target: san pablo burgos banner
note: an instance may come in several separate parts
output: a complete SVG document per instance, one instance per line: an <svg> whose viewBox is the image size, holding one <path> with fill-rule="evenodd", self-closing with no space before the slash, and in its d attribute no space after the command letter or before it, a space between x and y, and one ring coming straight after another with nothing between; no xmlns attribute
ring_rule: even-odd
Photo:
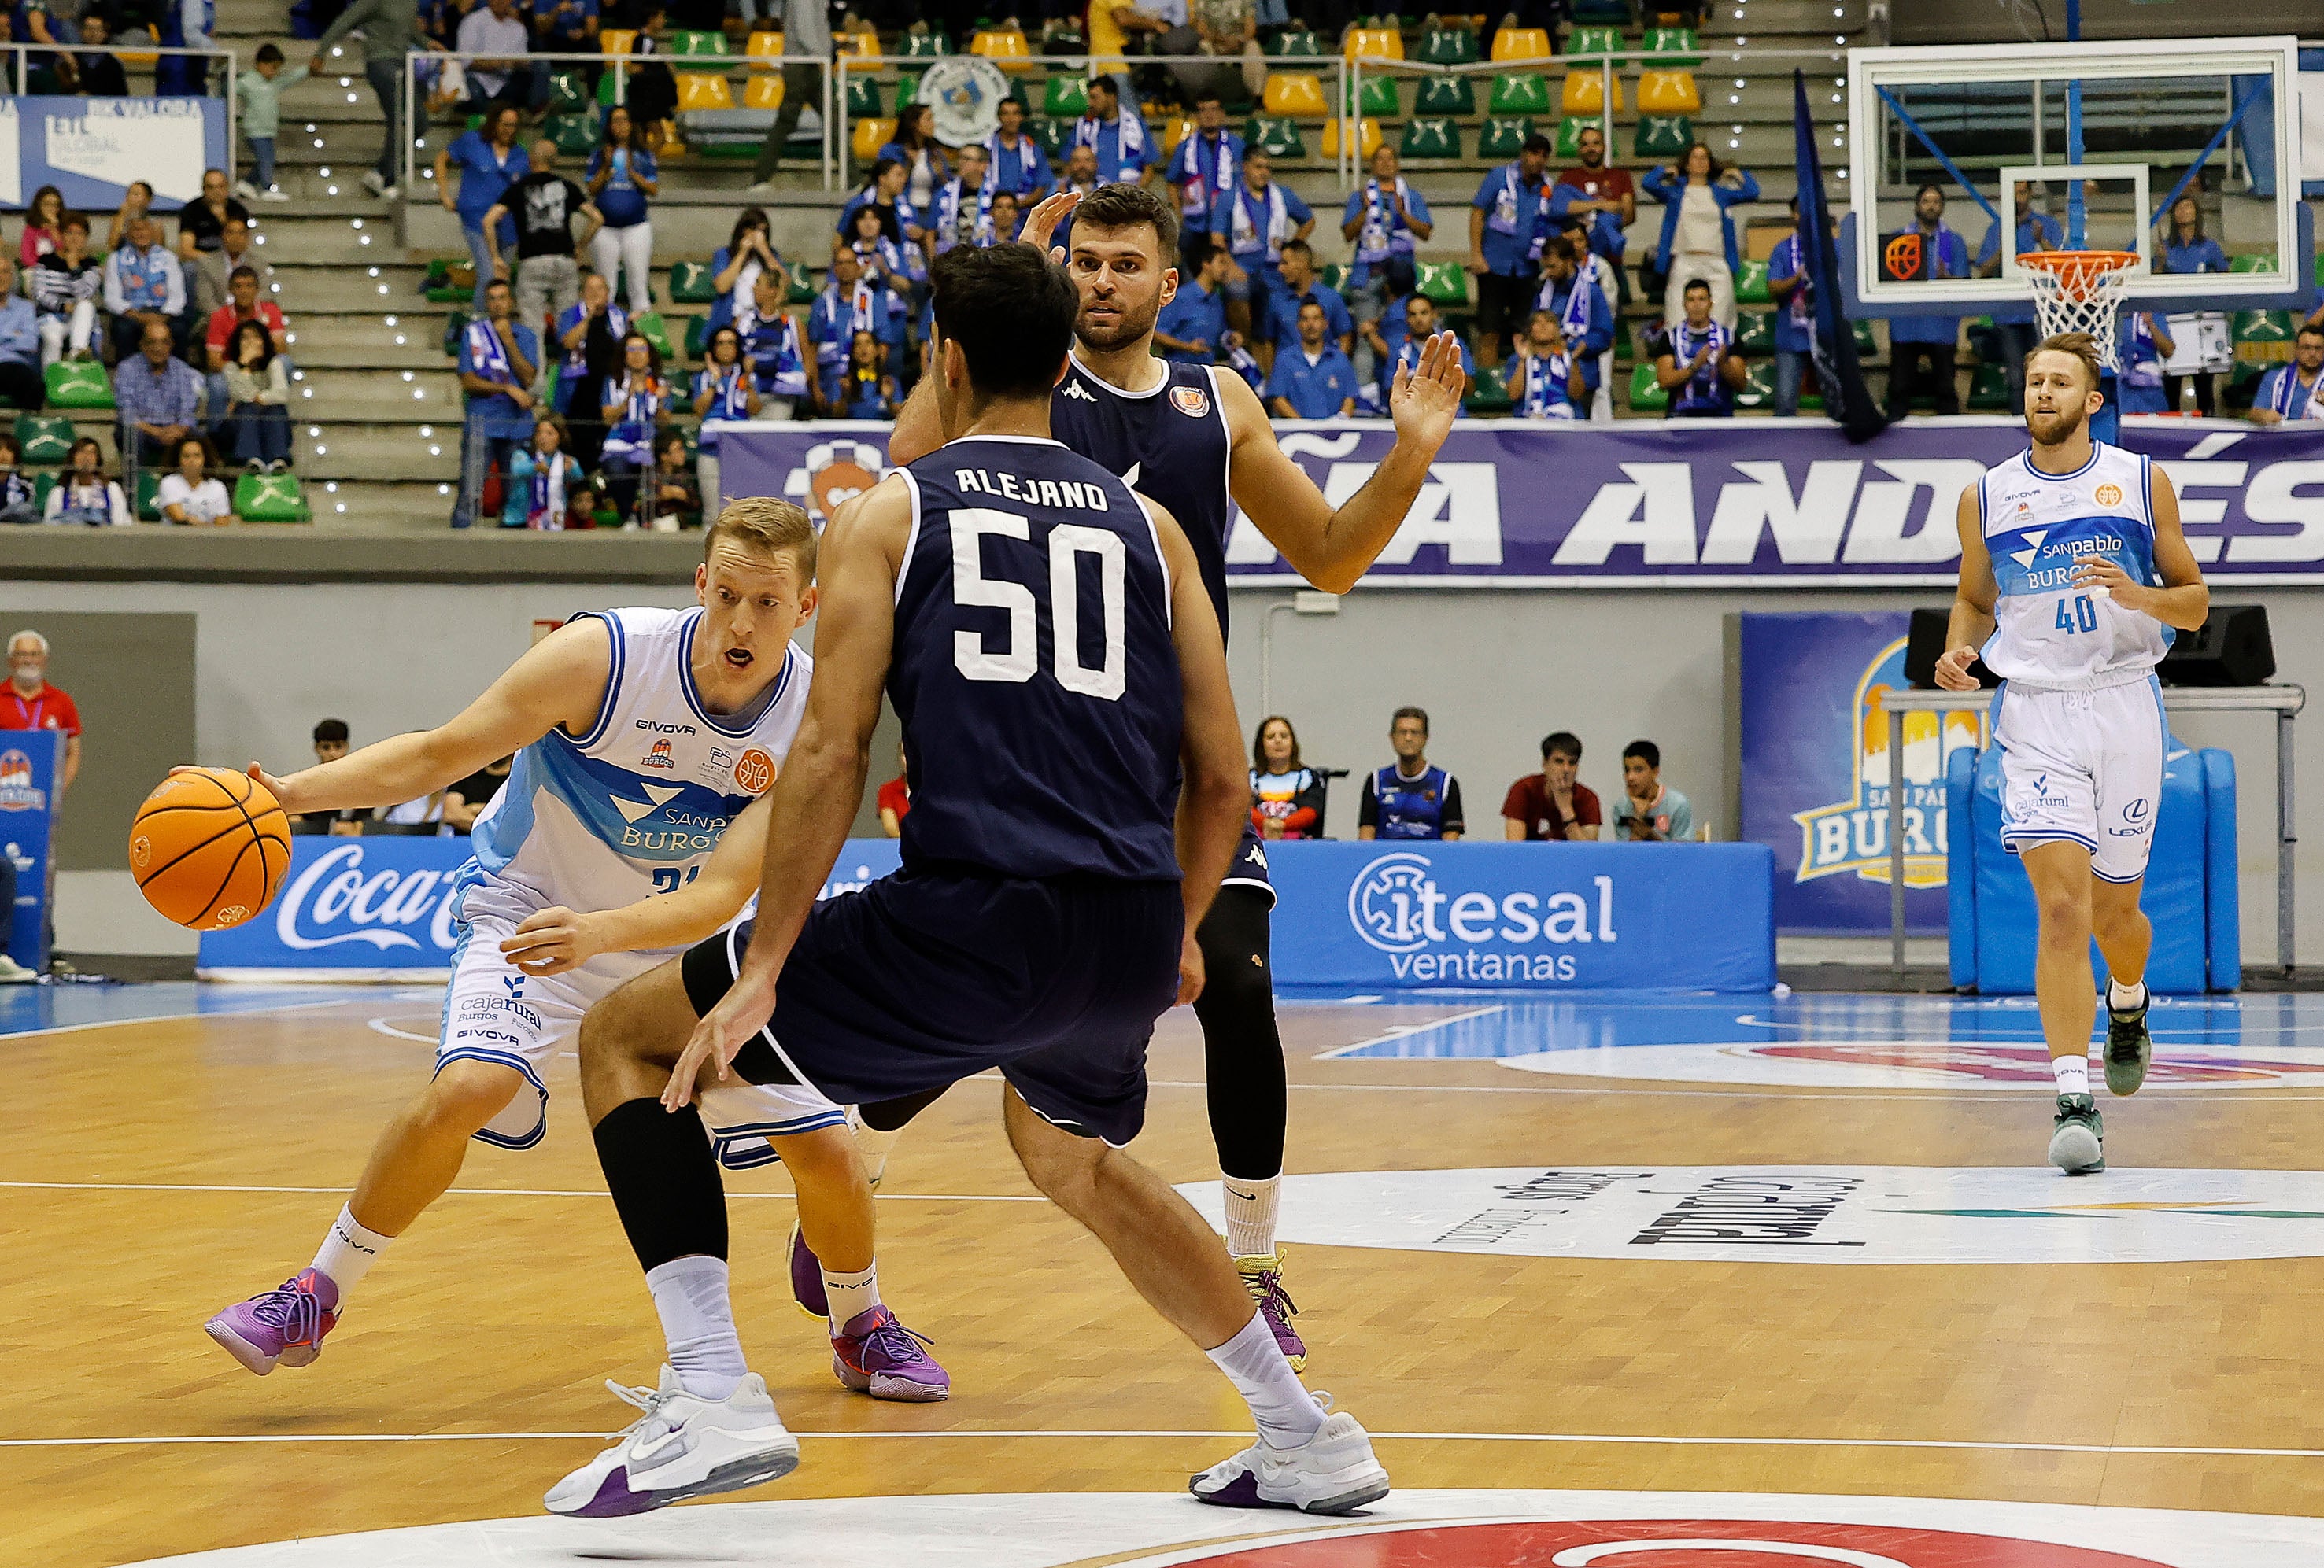
<svg viewBox="0 0 2324 1568"><path fill-rule="evenodd" d="M1774 985L1773 857L1758 844L1563 845L1323 842L1272 846L1272 876L1280 898L1274 923L1274 968L1278 982L1367 990L1682 988L1762 992ZM199 973L214 979L426 980L447 974L458 936L448 894L467 851L465 839L299 837L285 886L258 920L201 938ZM840 896L898 868L898 845L887 840L849 840L822 893Z"/></svg>
<svg viewBox="0 0 2324 1568"><path fill-rule="evenodd" d="M1803 934L1886 933L1890 926L1890 721L1878 704L1889 691L1909 689L1903 669L1910 616L1898 613L1746 613L1741 616L1732 696L1739 719L1742 839L1769 847L1775 856L1775 922L1779 931ZM1981 710L1902 716L1907 928L1926 934L1941 934L1947 927L1946 761L1953 751L1982 746L1986 714Z"/></svg>
<svg viewBox="0 0 2324 1568"><path fill-rule="evenodd" d="M1570 426L1504 420L1456 425L1406 522L1364 581L1370 586L1518 588L1550 586L1950 586L1959 557L1954 510L1965 486L2026 445L2021 422L1995 417L1912 419L1857 447L1834 426L1815 420L1637 421ZM2159 460L2178 487L2188 538L2209 576L2252 584L2324 582L2324 424L2262 430L2232 420L2126 419L2126 445ZM731 495L786 495L818 518L885 473L885 425L824 422L731 426L721 441L722 484ZM1386 422L1282 422L1278 439L1335 504L1355 493L1394 440ZM1290 586L1299 580L1240 511L1228 544L1228 573L1239 585Z"/></svg>
<svg viewBox="0 0 2324 1568"><path fill-rule="evenodd" d="M142 179L153 188L156 208L172 210L198 197L204 169L226 165L226 109L224 99L175 96L106 98L68 96L0 97L0 208L21 209L42 185L57 185L69 209L106 213L119 207L128 185Z"/></svg>

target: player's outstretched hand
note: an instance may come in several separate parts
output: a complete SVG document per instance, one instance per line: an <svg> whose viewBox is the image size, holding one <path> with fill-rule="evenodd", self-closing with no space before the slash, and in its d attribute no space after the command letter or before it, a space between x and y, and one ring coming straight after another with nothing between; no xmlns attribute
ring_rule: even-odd
<svg viewBox="0 0 2324 1568"><path fill-rule="evenodd" d="M594 938L591 916L558 906L552 906L525 917L511 938L501 942L501 952L528 974L548 976L568 972L604 951L604 944Z"/></svg>
<svg viewBox="0 0 2324 1568"><path fill-rule="evenodd" d="M1934 668L1934 678L1939 687L1951 691L1972 691L1978 689L1978 682L1969 673L1969 665L1978 657L1978 650L1973 646L1964 646L1946 650L1937 660Z"/></svg>
<svg viewBox="0 0 2324 1568"><path fill-rule="evenodd" d="M245 770L247 775L268 790L288 812L296 815L300 808L292 802L292 797L295 793L284 780L265 772L260 764L254 762ZM178 765L169 769L171 775L202 770L192 765Z"/></svg>
<svg viewBox="0 0 2324 1568"><path fill-rule="evenodd" d="M1177 1005L1189 1005L1197 1000L1204 986L1206 977L1204 961L1194 931L1191 928L1184 936L1179 970L1179 985L1176 1001Z"/></svg>
<svg viewBox="0 0 2324 1568"><path fill-rule="evenodd" d="M1043 250L1053 261L1063 264L1067 259L1063 249L1051 247L1050 241L1057 226L1082 199L1082 193L1060 189L1038 204L1028 217L1019 235L1019 241Z"/></svg>
<svg viewBox="0 0 2324 1568"><path fill-rule="evenodd" d="M660 1099L666 1110L674 1112L693 1101L706 1068L714 1070L715 1083L729 1081L733 1057L771 1018L776 997L773 977L747 967L713 1010L699 1022L675 1068Z"/></svg>
<svg viewBox="0 0 2324 1568"><path fill-rule="evenodd" d="M1400 366L1394 377L1388 401L1398 440L1410 440L1432 452L1439 448L1451 431L1467 386L1458 338L1449 330L1433 335L1423 349L1417 366Z"/></svg>

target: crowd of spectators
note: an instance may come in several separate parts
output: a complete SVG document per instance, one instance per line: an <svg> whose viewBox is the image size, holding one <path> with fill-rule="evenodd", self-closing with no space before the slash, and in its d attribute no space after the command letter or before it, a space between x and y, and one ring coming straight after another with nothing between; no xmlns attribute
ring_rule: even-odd
<svg viewBox="0 0 2324 1568"><path fill-rule="evenodd" d="M490 804L512 771L513 757L502 757L451 785L410 801L383 809L355 808L299 814L290 820L293 835L353 836L391 834L415 836L461 836L468 834L486 806ZM312 728L311 742L317 765L337 761L351 748L351 729L343 719L325 717Z"/></svg>

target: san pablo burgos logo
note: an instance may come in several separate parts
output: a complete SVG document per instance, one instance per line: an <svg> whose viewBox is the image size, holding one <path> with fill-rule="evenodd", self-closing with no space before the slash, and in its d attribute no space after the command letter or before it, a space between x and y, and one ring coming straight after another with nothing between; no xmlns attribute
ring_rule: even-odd
<svg viewBox="0 0 2324 1568"><path fill-rule="evenodd" d="M1889 823L1891 718L1878 705L1890 691L1910 687L1903 669L1906 639L1899 637L1878 650L1866 665L1854 687L1845 769L1849 781L1849 798L1794 815L1803 832L1796 882L1844 874L1885 885L1890 877ZM1984 738L1985 713L1981 710L1903 714L1905 876L1908 889L1945 886L1947 839L1946 764L1952 751L1978 747Z"/></svg>
<svg viewBox="0 0 2324 1568"><path fill-rule="evenodd" d="M1447 891L1440 887L1431 858L1414 850L1385 853L1364 867L1351 883L1347 903L1350 922L1363 941L1389 956L1390 967L1397 981L1451 983L1512 981L1572 981L1578 973L1572 952L1539 949L1617 941L1612 876L1592 877L1593 894L1513 892L1497 898L1480 891Z"/></svg>

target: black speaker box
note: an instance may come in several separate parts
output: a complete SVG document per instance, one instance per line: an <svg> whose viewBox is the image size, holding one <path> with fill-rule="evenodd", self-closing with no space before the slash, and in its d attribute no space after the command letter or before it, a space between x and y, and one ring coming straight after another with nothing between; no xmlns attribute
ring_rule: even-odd
<svg viewBox="0 0 2324 1568"><path fill-rule="evenodd" d="M1945 640L1950 613L1949 609L1915 609L1912 613L1904 665L1905 679L1914 689L1936 690L1933 673L1936 661L1945 650ZM1999 680L1979 658L1972 662L1969 671L1987 690L1999 686Z"/></svg>
<svg viewBox="0 0 2324 1568"><path fill-rule="evenodd" d="M2264 607L2256 605L2224 606L2214 604L2204 625L2193 632L2181 631L2155 673L2163 684L2186 686L2239 686L2261 684L2273 678L2277 669Z"/></svg>

